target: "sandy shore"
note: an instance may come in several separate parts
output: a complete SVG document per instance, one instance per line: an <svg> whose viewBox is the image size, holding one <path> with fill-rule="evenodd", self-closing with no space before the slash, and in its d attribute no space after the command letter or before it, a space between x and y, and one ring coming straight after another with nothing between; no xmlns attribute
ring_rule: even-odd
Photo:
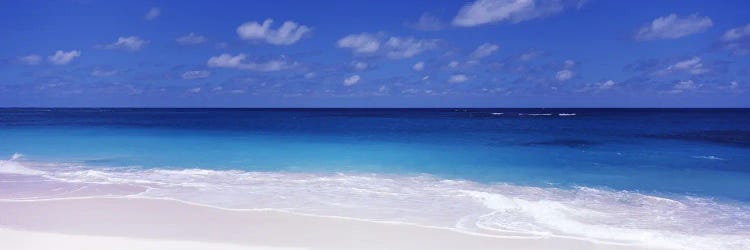
<svg viewBox="0 0 750 250"><path fill-rule="evenodd" d="M638 249L632 246L601 244L581 240L560 238L506 238L471 235L450 230L409 225L380 223L345 219L298 215L272 211L235 211L188 204L177 201L127 198L93 198L40 201L0 201L0 238L4 249L280 249L514 249Z"/></svg>
<svg viewBox="0 0 750 250"><path fill-rule="evenodd" d="M130 250L134 249L149 250L207 250L212 249L235 250L291 250L300 248L278 248L268 247L246 246L234 244L210 243L194 241L158 240L133 238L78 235L11 230L7 229L0 229L0 239L2 242L3 249L21 249L25 250L58 249L95 250L107 249L112 250Z"/></svg>

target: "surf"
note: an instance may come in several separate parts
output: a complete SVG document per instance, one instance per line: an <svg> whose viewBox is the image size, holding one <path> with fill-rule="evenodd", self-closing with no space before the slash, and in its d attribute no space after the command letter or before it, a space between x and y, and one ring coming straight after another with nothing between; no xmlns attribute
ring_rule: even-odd
<svg viewBox="0 0 750 250"><path fill-rule="evenodd" d="M189 168L90 167L77 164L23 161L20 155L0 162L0 180L9 181L31 177L40 182L56 182L57 194L44 194L50 190L30 190L16 193L10 200L25 200L80 197L134 197L176 200L228 209L269 209L310 215L343 217L377 222L402 223L447 228L473 234L500 235L524 235L538 237L566 237L613 243L685 249L750 248L747 236L750 232L750 224L737 222L750 222L750 208L745 204L721 203L710 198L690 197L662 197L629 191L619 191L588 187L562 188L523 186L506 183L481 183L465 180L445 179L426 174L412 175L357 173L336 173L270 172Z"/></svg>

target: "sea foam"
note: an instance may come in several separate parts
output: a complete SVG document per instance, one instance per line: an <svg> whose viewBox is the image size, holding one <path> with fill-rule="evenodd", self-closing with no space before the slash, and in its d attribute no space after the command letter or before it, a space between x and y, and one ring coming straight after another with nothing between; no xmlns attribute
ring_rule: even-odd
<svg viewBox="0 0 750 250"><path fill-rule="evenodd" d="M36 198L73 197L77 194L89 196L119 196L174 199L199 204L230 209L271 209L312 215L346 217L381 222L395 222L447 228L469 233L497 236L512 234L533 237L570 237L603 242L678 249L750 249L750 208L747 204L722 202L700 197L663 197L626 191L616 191L585 187L569 188L535 187L506 184L485 184L469 181L443 179L428 175L392 175L352 173L251 172L235 170L115 168L90 167L73 164L22 162L20 156L0 162L0 181L10 181L27 176L43 178L46 186L51 180L57 193L49 193L52 189L16 190L11 199L32 200Z"/></svg>
<svg viewBox="0 0 750 250"><path fill-rule="evenodd" d="M0 173L12 174L29 175L41 175L46 172L26 167L18 161L23 155L16 153L11 156L10 160L0 161Z"/></svg>

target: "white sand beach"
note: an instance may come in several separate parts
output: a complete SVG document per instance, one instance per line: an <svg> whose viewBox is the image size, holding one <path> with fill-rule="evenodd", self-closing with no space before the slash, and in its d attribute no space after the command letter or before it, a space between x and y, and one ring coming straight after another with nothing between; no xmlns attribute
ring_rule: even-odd
<svg viewBox="0 0 750 250"><path fill-rule="evenodd" d="M189 204L177 201L135 198L84 198L40 201L0 201L0 241L5 249L11 250L18 249L572 249L639 249L633 246L595 243L582 240L548 237L535 238L493 237L467 234L446 229L432 228L410 225L382 223L345 219L298 215L274 211L234 211Z"/></svg>

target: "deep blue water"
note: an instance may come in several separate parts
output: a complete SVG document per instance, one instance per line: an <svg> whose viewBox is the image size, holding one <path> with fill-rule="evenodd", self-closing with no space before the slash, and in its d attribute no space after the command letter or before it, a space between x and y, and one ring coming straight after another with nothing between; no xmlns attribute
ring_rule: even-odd
<svg viewBox="0 0 750 250"><path fill-rule="evenodd" d="M384 173L391 174L428 174L443 178L470 180L485 183L505 182L522 185L564 188L582 186L667 195L689 195L750 202L750 109L41 109L0 109L0 157L9 158L16 152L36 161L73 162L93 166L137 166L145 168L174 168L235 169L251 171ZM575 116L558 116L562 113L575 113Z"/></svg>

